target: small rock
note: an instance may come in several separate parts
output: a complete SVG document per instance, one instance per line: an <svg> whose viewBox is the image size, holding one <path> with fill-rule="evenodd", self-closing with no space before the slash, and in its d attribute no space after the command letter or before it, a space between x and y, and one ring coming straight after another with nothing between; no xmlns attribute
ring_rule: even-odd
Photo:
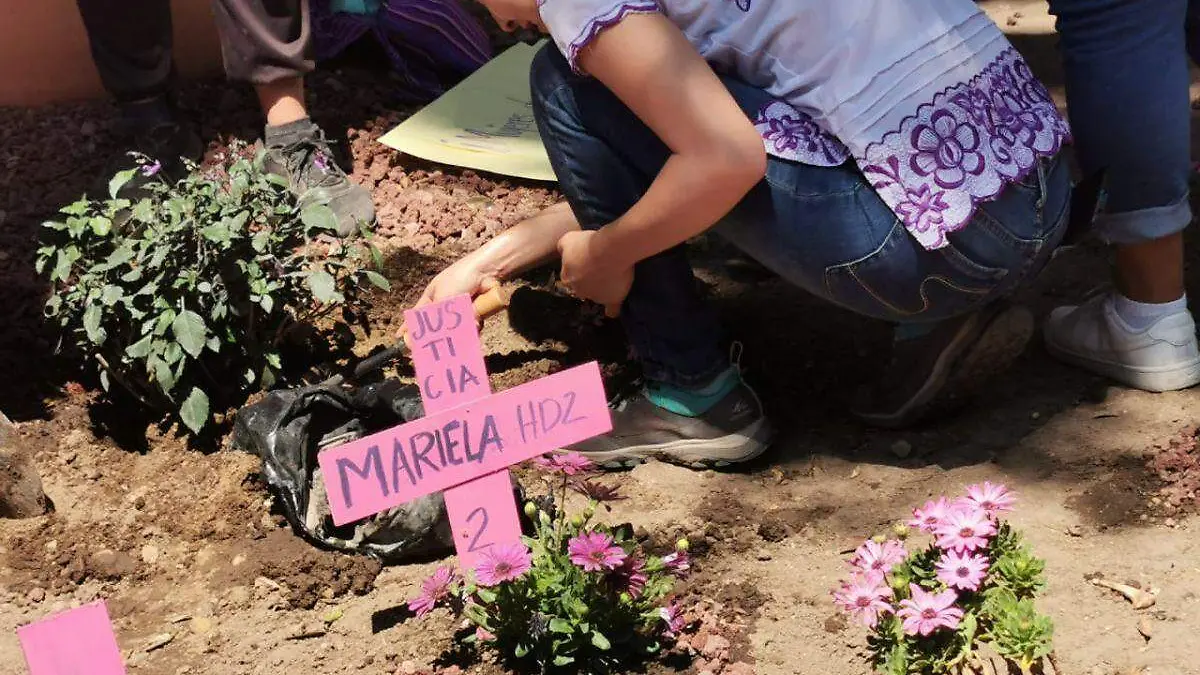
<svg viewBox="0 0 1200 675"><path fill-rule="evenodd" d="M1173 518L1166 518L1163 522L1164 525L1169 528L1173 528L1176 527L1176 520Z"/></svg>
<svg viewBox="0 0 1200 675"><path fill-rule="evenodd" d="M255 587L267 591L271 591L280 590L281 588L280 584L268 578L259 576L255 579L254 583Z"/></svg>
<svg viewBox="0 0 1200 675"><path fill-rule="evenodd" d="M894 442L891 446L891 452L899 458L907 458L912 453L913 447L909 441L901 439Z"/></svg>
<svg viewBox="0 0 1200 675"><path fill-rule="evenodd" d="M141 558L145 563L153 565L159 560L161 553L157 547L148 544L142 547L141 552Z"/></svg>
<svg viewBox="0 0 1200 675"><path fill-rule="evenodd" d="M1137 631L1143 636L1146 641L1150 640L1153 634L1153 627L1150 618L1143 616L1137 624Z"/></svg>
<svg viewBox="0 0 1200 675"><path fill-rule="evenodd" d="M765 562L772 560L772 554L765 552L760 552L757 556L757 560Z"/></svg>
<svg viewBox="0 0 1200 675"><path fill-rule="evenodd" d="M58 544L57 540L52 540L46 543L45 548L47 552L52 553L56 552L58 548Z"/></svg>
<svg viewBox="0 0 1200 675"><path fill-rule="evenodd" d="M713 658L726 651L730 648L731 644L727 639L719 635L710 635L705 642L701 652L705 657Z"/></svg>
<svg viewBox="0 0 1200 675"><path fill-rule="evenodd" d="M102 472L97 468L93 468L87 472L85 476L88 480L94 481L98 481L102 476Z"/></svg>
<svg viewBox="0 0 1200 675"><path fill-rule="evenodd" d="M326 635L327 631L324 625L319 623L305 622L296 626L289 632L287 640L299 640L320 637Z"/></svg>
<svg viewBox="0 0 1200 675"><path fill-rule="evenodd" d="M406 675L414 675L417 671L417 666L415 662L410 660L406 660L401 663L397 672Z"/></svg>
<svg viewBox="0 0 1200 675"><path fill-rule="evenodd" d="M148 641L144 651L149 652L164 647L172 641L174 636L170 633L164 633L151 637Z"/></svg>
<svg viewBox="0 0 1200 675"><path fill-rule="evenodd" d="M213 623L211 619L204 617L196 617L190 620L189 626L192 631L197 634L206 634L212 631L213 627Z"/></svg>
<svg viewBox="0 0 1200 675"><path fill-rule="evenodd" d="M755 675L755 671L752 665L744 662L736 662L727 665L723 672L724 675Z"/></svg>
<svg viewBox="0 0 1200 675"><path fill-rule="evenodd" d="M168 617L167 621L170 623L182 623L188 621L192 618L190 614L176 614Z"/></svg>
<svg viewBox="0 0 1200 675"><path fill-rule="evenodd" d="M27 600L32 603L40 603L45 599L46 595L45 590L39 587L32 588L26 596Z"/></svg>
<svg viewBox="0 0 1200 675"><path fill-rule="evenodd" d="M246 556L239 554L232 559L231 565L234 567L238 567L246 562Z"/></svg>
<svg viewBox="0 0 1200 675"><path fill-rule="evenodd" d="M225 597L230 606L239 607L243 606L250 602L251 596L250 589L244 586L237 586L230 589Z"/></svg>
<svg viewBox="0 0 1200 675"><path fill-rule="evenodd" d="M111 550L103 550L91 556L90 563L93 570L97 576L110 579L116 579L133 574L136 570L136 563L132 557L122 552L115 552Z"/></svg>
<svg viewBox="0 0 1200 675"><path fill-rule="evenodd" d="M1083 537L1083 529L1078 525L1070 525L1066 530L1066 534L1072 537Z"/></svg>

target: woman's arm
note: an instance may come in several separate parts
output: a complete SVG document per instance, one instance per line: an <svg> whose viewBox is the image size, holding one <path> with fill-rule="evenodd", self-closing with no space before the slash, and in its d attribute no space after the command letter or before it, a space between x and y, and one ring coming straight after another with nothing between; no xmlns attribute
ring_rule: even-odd
<svg viewBox="0 0 1200 675"><path fill-rule="evenodd" d="M765 174L766 154L761 137L714 72L677 27L661 14L636 14L603 31L579 56L579 65L613 91L673 152L643 198L632 209L596 234L591 253L606 265L622 269L681 243L707 229L728 213Z"/></svg>
<svg viewBox="0 0 1200 675"><path fill-rule="evenodd" d="M423 305L465 293L474 296L486 291L497 282L509 279L556 257L558 241L566 234L579 229L577 220L566 201L545 209L536 215L501 233L478 249L460 259L435 277L425 290L417 305Z"/></svg>

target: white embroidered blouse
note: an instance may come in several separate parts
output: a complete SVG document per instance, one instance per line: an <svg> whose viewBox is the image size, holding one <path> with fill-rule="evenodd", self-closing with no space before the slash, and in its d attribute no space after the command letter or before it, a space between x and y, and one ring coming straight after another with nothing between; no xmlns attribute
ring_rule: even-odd
<svg viewBox="0 0 1200 675"><path fill-rule="evenodd" d="M945 246L946 234L966 226L979 203L996 198L1005 185L1028 174L1039 157L1054 156L1071 135L1046 90L998 28L971 0L539 0L541 17L559 48L577 71L579 52L602 31L633 13L660 12L678 26L715 70L764 89L777 100L761 109L754 120L770 155L814 165L835 167L852 157L882 199L927 250Z"/></svg>

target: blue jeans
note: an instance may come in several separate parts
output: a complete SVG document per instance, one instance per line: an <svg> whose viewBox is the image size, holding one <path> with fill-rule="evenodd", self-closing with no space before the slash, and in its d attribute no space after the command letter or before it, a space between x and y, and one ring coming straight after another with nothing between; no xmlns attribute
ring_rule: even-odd
<svg viewBox="0 0 1200 675"><path fill-rule="evenodd" d="M948 247L927 251L910 235L851 161L839 167L817 167L770 157L766 176L715 230L782 277L816 295L860 314L901 324L932 324L977 310L1009 294L1043 266L1065 230L1070 190L1069 167L1059 158L1042 162L1026 179L1007 188L998 200L982 204L968 227L949 236ZM668 147L601 83L575 74L552 43L535 56L531 77L534 114L561 188L583 229L598 229L620 217L641 198L670 155ZM703 384L729 366L722 352L718 319L701 297L683 246L676 247L637 264L634 283L620 314L631 345L649 379L685 388ZM748 116L771 98L766 92L727 78L724 82Z"/></svg>
<svg viewBox="0 0 1200 675"><path fill-rule="evenodd" d="M1188 199L1190 121L1188 52L1200 56L1200 34L1196 30L1200 8L1185 0L1049 0L1051 12L1056 15L1066 76L1066 90L1078 160L1085 177L1105 171L1104 188L1106 195L1093 227L1098 237L1113 244L1142 243L1182 231L1193 218Z"/></svg>

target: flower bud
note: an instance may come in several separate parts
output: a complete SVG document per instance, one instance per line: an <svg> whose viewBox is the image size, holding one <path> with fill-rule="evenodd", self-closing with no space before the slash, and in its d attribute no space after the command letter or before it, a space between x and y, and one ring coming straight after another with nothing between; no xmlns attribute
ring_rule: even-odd
<svg viewBox="0 0 1200 675"><path fill-rule="evenodd" d="M588 519L592 518L595 514L596 510L596 502L593 500L588 503L583 512L583 518Z"/></svg>
<svg viewBox="0 0 1200 675"><path fill-rule="evenodd" d="M550 515L543 511L538 511L538 515L540 523L547 526L551 524L551 520Z"/></svg>
<svg viewBox="0 0 1200 675"><path fill-rule="evenodd" d="M900 522L893 525L892 532L899 540L906 540L910 532L908 526Z"/></svg>
<svg viewBox="0 0 1200 675"><path fill-rule="evenodd" d="M570 518L570 524L575 528L581 528L585 522L585 518L580 514L576 514Z"/></svg>
<svg viewBox="0 0 1200 675"><path fill-rule="evenodd" d="M897 576L893 576L890 581L890 585L893 590L898 592L907 589L907 584L906 580Z"/></svg>
<svg viewBox="0 0 1200 675"><path fill-rule="evenodd" d="M619 597L620 601L625 604L629 604L632 600L631 595L627 592L622 592Z"/></svg>
<svg viewBox="0 0 1200 675"><path fill-rule="evenodd" d="M536 515L538 509L537 508L536 504L531 501L525 503L524 508L524 513L527 517L532 518Z"/></svg>
<svg viewBox="0 0 1200 675"><path fill-rule="evenodd" d="M687 538L682 538L677 541L675 546L676 550L681 551L687 551L690 545Z"/></svg>
<svg viewBox="0 0 1200 675"><path fill-rule="evenodd" d="M886 535L880 534L872 537L872 541L878 544L882 544L886 543L888 539Z"/></svg>

